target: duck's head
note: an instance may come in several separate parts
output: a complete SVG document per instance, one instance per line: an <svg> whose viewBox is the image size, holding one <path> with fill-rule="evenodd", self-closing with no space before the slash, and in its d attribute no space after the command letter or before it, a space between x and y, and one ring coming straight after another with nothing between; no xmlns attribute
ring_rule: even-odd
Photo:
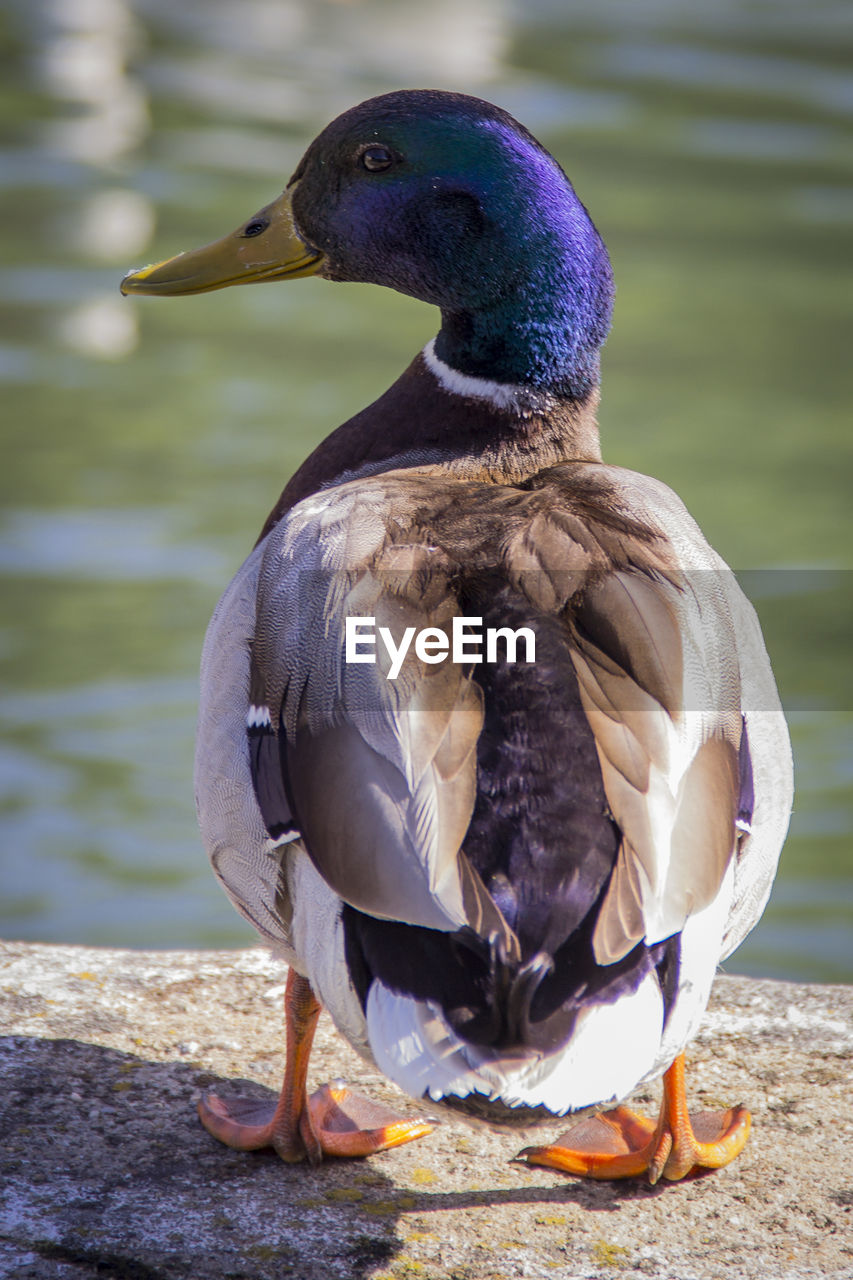
<svg viewBox="0 0 853 1280"><path fill-rule="evenodd" d="M121 286L124 293L179 294L203 292L236 284L317 274L329 279L381 283L440 307L443 324L434 349L441 360L465 375L536 387L581 399L598 383L598 353L609 328L613 282L606 248L560 166L528 131L503 110L473 97L437 91L403 91L372 98L338 117L311 144L283 194L222 241L129 274Z"/></svg>

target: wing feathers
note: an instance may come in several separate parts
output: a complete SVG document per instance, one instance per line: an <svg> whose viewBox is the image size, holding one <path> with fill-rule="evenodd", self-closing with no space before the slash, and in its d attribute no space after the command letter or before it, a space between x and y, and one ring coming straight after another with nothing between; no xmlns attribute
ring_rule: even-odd
<svg viewBox="0 0 853 1280"><path fill-rule="evenodd" d="M683 688L683 654L678 624L673 609L657 582L639 575L616 571L589 591L574 615L575 626L592 641L601 652L609 656L620 670L661 705L673 720L681 713Z"/></svg>
<svg viewBox="0 0 853 1280"><path fill-rule="evenodd" d="M681 652L690 602L686 600L680 626L671 587L647 581L638 586L620 575L622 581L607 583L586 597L580 616L581 635L574 656L584 709L595 737L607 799L624 838L592 939L597 962L607 964L623 958L642 937L649 946L681 930L688 915L708 904L717 894L735 846L735 823L739 785L737 750L727 735L731 708L712 699L707 672L691 665L687 675ZM606 654L590 641L591 634L607 644Z"/></svg>
<svg viewBox="0 0 853 1280"><path fill-rule="evenodd" d="M740 783L737 751L729 740L717 737L704 742L698 750L680 788L679 804L671 839L671 856L666 888L667 899L681 903L686 914L699 910L713 899L722 880L733 850Z"/></svg>
<svg viewBox="0 0 853 1280"><path fill-rule="evenodd" d="M714 898L733 850L739 776L729 727L740 723L737 664L722 640L708 657L708 636L724 632L725 618L703 619L698 592L682 582L671 545L655 526L627 515L603 467L574 463L556 468L519 488L437 479L435 475L393 473L339 487L300 503L271 533L261 574L255 656L262 667L271 711L279 706L287 735L288 795L312 858L326 880L345 901L370 914L442 930L470 927L485 937L497 935L506 956L519 944L479 877L460 852L476 800L476 749L484 717L481 691L461 665L424 663L410 649L393 681L379 643L375 665L348 665L343 658L345 617L373 616L398 645L407 630L435 626L449 633L466 573L493 573L528 599L532 615L561 615L598 756L607 803L624 836L595 927L594 950L599 964L619 961L642 937L650 944L680 929L688 913Z"/></svg>
<svg viewBox="0 0 853 1280"><path fill-rule="evenodd" d="M632 850L622 847L610 883L607 898L598 918L593 943L597 962L601 964L613 963L628 953L645 936L646 924L642 908L643 895L639 877L639 863Z"/></svg>
<svg viewBox="0 0 853 1280"><path fill-rule="evenodd" d="M506 932L507 926L467 868L460 850L476 799L476 746L483 722L482 693L460 665L423 663L410 643L395 678L390 680L388 647L379 642L369 651L374 663L348 663L345 659L345 618L374 618L374 637L384 628L398 650L406 635L429 626L449 631L456 604L447 587L446 561L429 543L406 540L410 531L363 494L346 503L334 494L301 505L299 517L269 548L261 578L258 660L265 665L268 699L279 698L287 738L286 765L289 792L306 847L323 878L346 903L375 916L446 931L471 926ZM344 517L352 509L354 526Z"/></svg>
<svg viewBox="0 0 853 1280"><path fill-rule="evenodd" d="M578 651L572 651L572 658L578 677L584 711L595 736L600 755L603 754L611 768L616 770L636 791L644 792L648 785L649 757L638 739L620 716L618 705L609 699L604 689L601 668L596 669Z"/></svg>
<svg viewBox="0 0 853 1280"><path fill-rule="evenodd" d="M466 921L456 867L456 849L445 850L433 830L437 810L424 814L425 798L412 795L400 770L372 749L353 725L341 725L316 734L300 731L287 750L287 768L304 842L319 872L340 897L358 909L377 916L446 931L464 927Z"/></svg>

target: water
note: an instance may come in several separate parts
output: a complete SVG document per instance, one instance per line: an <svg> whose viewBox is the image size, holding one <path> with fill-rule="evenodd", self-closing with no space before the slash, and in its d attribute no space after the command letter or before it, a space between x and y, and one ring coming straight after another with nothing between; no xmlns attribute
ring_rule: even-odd
<svg viewBox="0 0 853 1280"><path fill-rule="evenodd" d="M3 395L0 807L0 930L4 936L140 946L239 944L253 939L213 882L195 830L191 777L197 658L207 616L287 478L322 435L384 389L436 327L430 309L382 290L309 281L170 302L121 300L117 284L126 267L202 243L235 227L280 190L308 141L336 112L373 93L406 85L457 88L499 102L521 118L562 160L610 246L619 288L614 331L605 352L601 425L607 459L660 476L680 493L757 604L793 730L798 779L796 810L776 889L763 921L728 965L731 970L802 979L853 981L853 699L850 688L850 355L843 328L849 316L853 213L851 23L846 3L728 0L700 7L683 0L591 0L330 2L193 0L11 0L2 21L2 107L14 131L0 154L0 379Z"/></svg>

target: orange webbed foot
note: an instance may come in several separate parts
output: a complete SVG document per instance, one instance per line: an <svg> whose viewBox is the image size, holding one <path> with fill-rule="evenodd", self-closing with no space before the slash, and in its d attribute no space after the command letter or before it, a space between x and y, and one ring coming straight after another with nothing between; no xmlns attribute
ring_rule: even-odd
<svg viewBox="0 0 853 1280"><path fill-rule="evenodd" d="M362 1157L412 1141L433 1132L435 1122L404 1117L382 1104L350 1091L343 1081L336 1081L317 1090L308 1098L308 1110L313 1131L317 1136L325 1156Z"/></svg>
<svg viewBox="0 0 853 1280"><path fill-rule="evenodd" d="M664 1097L657 1126L622 1105L577 1123L550 1145L526 1148L518 1155L530 1163L550 1166L576 1175L600 1179L618 1179L646 1175L653 1186L662 1178L675 1181L705 1169L724 1167L740 1154L748 1138L751 1121L749 1112L743 1106L717 1112L700 1112L691 1118L686 1107L683 1055L679 1055L664 1076Z"/></svg>
<svg viewBox="0 0 853 1280"><path fill-rule="evenodd" d="M350 1091L341 1080L315 1090L298 1116L278 1103L242 1097L226 1101L214 1095L203 1098L198 1107L200 1119L206 1130L223 1143L239 1150L254 1150L271 1147L288 1163L306 1160L315 1165L327 1157L364 1157L427 1135L435 1126L429 1121L405 1118L386 1106Z"/></svg>
<svg viewBox="0 0 853 1280"><path fill-rule="evenodd" d="M293 1163L305 1160L317 1165L327 1156L362 1157L424 1136L434 1129L434 1122L402 1117L387 1107L351 1092L341 1080L324 1086L308 1097L306 1085L309 1058L320 1007L307 979L290 969L285 990L286 1052L284 1080L277 1102L241 1097L225 1100L213 1094L201 1099L197 1108L203 1126L213 1137L238 1150L257 1150L271 1146L285 1162Z"/></svg>
<svg viewBox="0 0 853 1280"><path fill-rule="evenodd" d="M526 1148L518 1154L530 1163L553 1167L572 1174L600 1179L616 1179L636 1176L645 1172L649 1164L648 1152L656 1131L654 1124L625 1107L618 1107L580 1121L558 1137L553 1144Z"/></svg>
<svg viewBox="0 0 853 1280"><path fill-rule="evenodd" d="M288 1163L296 1163L307 1159L312 1165L322 1162L323 1153L318 1139L299 1112L282 1106L282 1097L276 1103L245 1097L221 1098L216 1095L206 1095L198 1103L198 1113L205 1130L221 1142L238 1150L258 1150L271 1147Z"/></svg>

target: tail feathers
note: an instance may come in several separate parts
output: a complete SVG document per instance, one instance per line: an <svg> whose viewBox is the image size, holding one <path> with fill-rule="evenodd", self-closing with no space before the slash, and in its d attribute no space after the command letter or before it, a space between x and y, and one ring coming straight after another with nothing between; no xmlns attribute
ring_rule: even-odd
<svg viewBox="0 0 853 1280"><path fill-rule="evenodd" d="M554 971L554 959L545 952L538 952L525 962L521 961L517 947L517 939L511 937L509 946L505 936L495 931L485 940L469 930L460 930L452 939L456 955L465 965L473 957L481 963L483 974L479 998L473 1004L447 1008L447 1016L450 1029L470 1045L483 1046L529 1046L536 1044L535 1031L531 1024L531 1004L544 979Z"/></svg>
<svg viewBox="0 0 853 1280"><path fill-rule="evenodd" d="M639 1081L657 1071L664 1020L664 1004L656 974L651 971L636 989L610 1004L591 1005L580 1012L568 1043L552 1052L508 1052L465 1043L456 1036L435 1005L394 993L378 979L371 984L367 1002L368 1033L372 1052L380 1069L403 1089L414 1097L465 1098L473 1094L513 1107L543 1107L557 1115L626 1097Z"/></svg>

